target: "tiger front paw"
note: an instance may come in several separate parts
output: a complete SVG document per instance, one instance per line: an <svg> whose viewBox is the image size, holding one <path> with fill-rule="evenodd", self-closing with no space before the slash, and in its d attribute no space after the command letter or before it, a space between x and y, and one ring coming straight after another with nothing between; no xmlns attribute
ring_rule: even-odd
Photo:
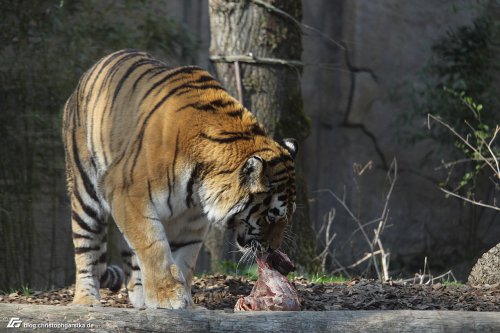
<svg viewBox="0 0 500 333"><path fill-rule="evenodd" d="M99 300L96 296L92 295L81 294L77 294L74 298L72 303L73 305L82 306L100 307L101 305L100 301Z"/></svg>
<svg viewBox="0 0 500 333"><path fill-rule="evenodd" d="M192 298L184 278L177 265L173 264L169 267L167 276L162 279L155 286L156 291L154 295L150 293L146 293L147 295L145 301L146 307L151 308L180 309L193 308L193 303Z"/></svg>

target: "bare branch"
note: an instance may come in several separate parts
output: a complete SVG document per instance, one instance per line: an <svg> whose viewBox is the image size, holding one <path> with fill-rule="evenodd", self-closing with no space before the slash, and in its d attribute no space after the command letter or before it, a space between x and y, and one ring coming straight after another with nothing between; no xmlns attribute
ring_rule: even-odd
<svg viewBox="0 0 500 333"><path fill-rule="evenodd" d="M493 206L469 199L465 197L455 193L442 188L439 189L449 195L456 197L473 204L476 205L481 206L492 209L500 211L500 207Z"/></svg>
<svg viewBox="0 0 500 333"><path fill-rule="evenodd" d="M470 144L468 140L464 138L457 132L456 132L454 128L437 117L433 116L432 114L428 114L428 125L430 129L430 122L429 118L431 118L439 123L450 131L480 157L496 174L498 172L497 171L492 163L489 162L487 158L483 156L479 150L477 150L477 148ZM493 157L495 157L494 154Z"/></svg>

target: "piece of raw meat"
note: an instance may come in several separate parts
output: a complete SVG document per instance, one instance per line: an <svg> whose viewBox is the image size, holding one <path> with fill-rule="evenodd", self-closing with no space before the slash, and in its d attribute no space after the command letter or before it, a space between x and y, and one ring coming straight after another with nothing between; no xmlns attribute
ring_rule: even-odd
<svg viewBox="0 0 500 333"><path fill-rule="evenodd" d="M265 253L257 257L258 271L259 277L249 296L241 297L237 302L235 306L235 311L259 311L263 310L282 311L300 311L300 298L296 289L288 280L286 276L289 272L295 269L294 265L290 260L287 255L277 250L273 250Z"/></svg>

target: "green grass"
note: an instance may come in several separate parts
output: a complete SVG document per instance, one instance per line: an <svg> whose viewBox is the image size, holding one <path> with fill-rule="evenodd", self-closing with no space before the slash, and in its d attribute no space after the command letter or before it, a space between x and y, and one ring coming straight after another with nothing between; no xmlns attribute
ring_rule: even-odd
<svg viewBox="0 0 500 333"><path fill-rule="evenodd" d="M444 281L441 283L445 286L450 287L459 287L464 285L464 283L457 281L451 281L447 280L449 281Z"/></svg>
<svg viewBox="0 0 500 333"><path fill-rule="evenodd" d="M350 280L343 276L339 275L330 276L322 274L313 274L315 275L306 276L306 279L311 283L319 284L324 283L343 283L349 281L347 280Z"/></svg>
<svg viewBox="0 0 500 333"><path fill-rule="evenodd" d="M216 266L216 270L211 273L206 272L196 276L202 277L208 274L217 274L229 275L246 277L248 279L255 281L258 279L258 269L257 264L253 264L248 266L238 265L239 264L230 260L223 260L218 262Z"/></svg>
<svg viewBox="0 0 500 333"><path fill-rule="evenodd" d="M29 296L33 295L34 291L34 290L30 288L28 284L24 285L20 286L22 287L14 288L9 288L5 290L0 290L0 294L4 294L6 295L14 293L19 293L24 296Z"/></svg>
<svg viewBox="0 0 500 333"><path fill-rule="evenodd" d="M217 263L217 268L215 273L227 275L241 276L254 281L258 280L258 269L257 264L246 266L238 265L237 263L230 260L224 260ZM318 284L323 283L343 283L348 281L349 279L345 277L340 275L336 275L330 276L323 274L314 274L312 275L306 275L305 277L310 283L314 283ZM295 272L291 272L287 277L291 280L299 276Z"/></svg>

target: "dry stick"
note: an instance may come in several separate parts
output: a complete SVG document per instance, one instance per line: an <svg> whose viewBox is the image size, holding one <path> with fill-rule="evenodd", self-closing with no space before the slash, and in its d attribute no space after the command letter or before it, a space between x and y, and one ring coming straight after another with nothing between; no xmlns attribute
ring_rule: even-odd
<svg viewBox="0 0 500 333"><path fill-rule="evenodd" d="M453 192L447 190L443 188L440 188L440 190L447 194L456 197L473 204L476 205L481 206L499 211L500 211L500 207L489 205L484 203L469 199Z"/></svg>
<svg viewBox="0 0 500 333"><path fill-rule="evenodd" d="M231 55L213 55L209 57L210 60L216 62L237 62L235 61L246 63L254 64L275 65L284 65L294 67L301 67L304 65L303 62L296 60L283 59L264 57L257 57L250 53L249 54Z"/></svg>
<svg viewBox="0 0 500 333"><path fill-rule="evenodd" d="M359 220L350 209L345 202L345 196L344 199L340 199L335 193L328 189L321 189L316 191L320 193L322 192L330 194L337 202L339 202L353 220L357 223L360 228L359 228L368 244L371 244L371 241L366 232L362 226L362 224Z"/></svg>
<svg viewBox="0 0 500 333"><path fill-rule="evenodd" d="M354 263L346 267L342 266L338 261L339 260L334 259L339 268L336 269L332 271L332 274L342 271L346 271L346 268L353 269L351 268L355 268L361 264L374 256L381 253L380 249L371 253L366 253L362 258L358 260Z"/></svg>
<svg viewBox="0 0 500 333"><path fill-rule="evenodd" d="M463 164L464 163L481 161L484 159L478 158L463 158L465 159L461 159L444 163L443 163L439 166L438 166L433 170L440 170L444 168L449 168L459 164ZM495 158L486 158L486 160L491 161L496 161L499 159Z"/></svg>
<svg viewBox="0 0 500 333"><path fill-rule="evenodd" d="M336 232L330 237L330 229L332 224L335 217L336 210L333 207L328 213L317 235L316 239L317 241L326 225L325 236L325 245L323 251L312 260L321 259L321 267L323 272L325 271L326 263L327 258L330 253L329 248L336 236Z"/></svg>
<svg viewBox="0 0 500 333"><path fill-rule="evenodd" d="M360 230L362 233L370 249L370 253L347 268L353 268L357 266L361 263L369 259L375 268L378 279L382 281L386 281L389 280L388 267L388 261L389 254L386 254L384 249L380 240L380 236L384 229L388 217L389 211L388 205L397 179L397 160L393 159L388 173L388 177L390 182L390 187L385 199L384 207L382 211L381 216L377 219L364 224L357 218L347 205L345 201L345 193L343 199L341 199L334 193L331 190L325 189L318 190L317 192L326 192L333 196L336 201L340 203L353 220L357 223L358 227L355 231ZM365 230L365 226L376 221L380 222L377 228L374 231L374 238L371 240ZM376 254L380 254L381 258L382 274L380 271L376 259ZM379 245L379 250L375 251L375 245ZM393 169L393 176L389 175ZM340 271L338 269L333 272ZM369 269L370 265L366 268Z"/></svg>
<svg viewBox="0 0 500 333"><path fill-rule="evenodd" d="M381 215L379 224L377 229L374 230L374 238L372 244L373 248L377 243L381 252L381 263L383 270L383 277L379 275L379 279L385 281L389 280L388 273L388 264L386 261L386 255L380 240L380 236L384 229L389 213L389 203L395 184L397 180L397 171L398 167L397 160L394 158L387 174L390 182L390 187L388 192L386 196L384 207ZM391 169L395 173L391 179L390 175Z"/></svg>
<svg viewBox="0 0 500 333"><path fill-rule="evenodd" d="M416 279L420 280L420 283L417 284L423 284L427 285L429 283L427 282L424 283L425 278L432 279L433 282L437 280L444 279L446 276L448 281L450 276L452 277L454 282L458 282L457 281L454 275L451 270L448 271L436 277L432 277L431 275L427 274L420 274L416 273L414 278L403 279L395 281L392 282L396 284L412 282L415 284L416 283Z"/></svg>

